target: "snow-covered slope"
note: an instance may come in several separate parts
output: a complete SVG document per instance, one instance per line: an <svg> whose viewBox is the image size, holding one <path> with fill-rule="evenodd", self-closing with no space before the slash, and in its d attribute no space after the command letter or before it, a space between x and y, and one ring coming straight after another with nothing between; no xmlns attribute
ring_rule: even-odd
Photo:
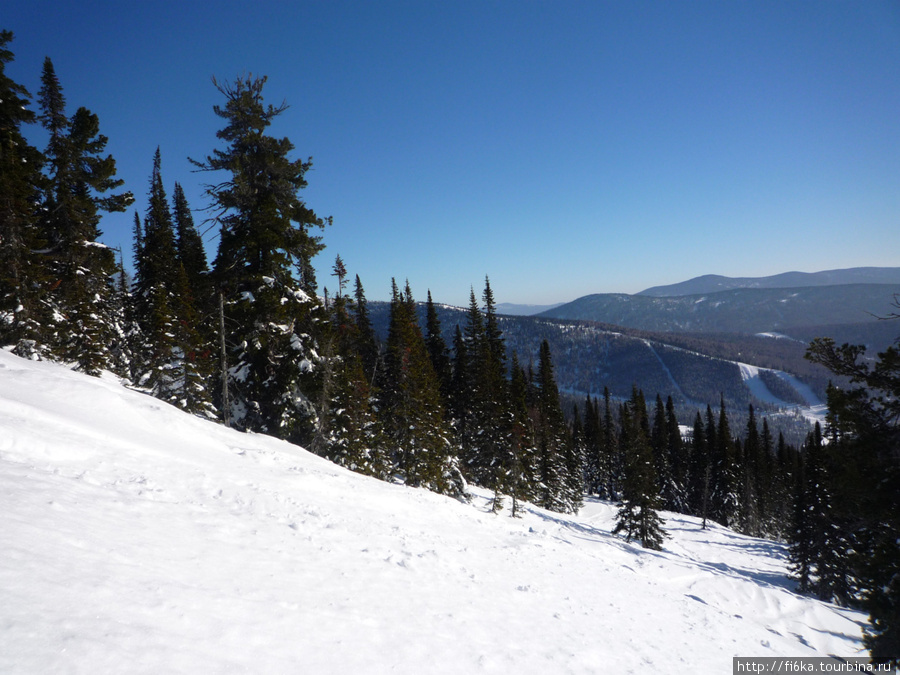
<svg viewBox="0 0 900 675"><path fill-rule="evenodd" d="M92 379L53 364L27 362L0 350L0 673L482 673L730 672L732 656L858 655L863 615L795 595L786 579L783 547L714 527L703 531L695 519L668 514L669 539L663 552L648 552L609 534L616 510L609 504L591 501L577 518L530 508L522 519L487 513L486 497L476 492L469 504L351 474L298 448L263 436L240 434L186 415L150 397L123 388L114 378Z"/></svg>

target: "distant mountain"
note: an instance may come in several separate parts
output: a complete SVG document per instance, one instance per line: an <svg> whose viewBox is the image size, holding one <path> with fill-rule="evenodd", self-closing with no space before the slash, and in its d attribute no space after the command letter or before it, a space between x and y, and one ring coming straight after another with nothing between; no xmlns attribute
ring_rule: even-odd
<svg viewBox="0 0 900 675"><path fill-rule="evenodd" d="M541 317L574 320L587 320L653 331L746 333L787 332L793 328L833 324L854 324L867 322L897 311L893 303L895 296L900 294L900 283L894 284L857 284L784 288L740 288L718 292L666 297L644 295L602 294L588 295L541 314Z"/></svg>
<svg viewBox="0 0 900 675"><path fill-rule="evenodd" d="M562 303L543 305L506 303L499 303L496 307L497 314L512 316L529 316L548 311L560 306Z"/></svg>
<svg viewBox="0 0 900 675"><path fill-rule="evenodd" d="M753 288L762 289L811 287L856 284L900 284L900 267L858 267L853 268L807 273L794 271L766 277L751 277L735 278L717 275L705 275L682 282L670 285L652 287L638 293L637 295L657 297L669 297L713 293L741 288Z"/></svg>

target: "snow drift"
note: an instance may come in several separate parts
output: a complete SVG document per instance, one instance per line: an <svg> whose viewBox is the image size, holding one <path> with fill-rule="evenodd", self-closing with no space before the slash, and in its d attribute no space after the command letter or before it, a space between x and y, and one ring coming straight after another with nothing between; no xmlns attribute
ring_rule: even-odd
<svg viewBox="0 0 900 675"><path fill-rule="evenodd" d="M665 513L670 536L662 552L649 552L610 535L616 508L590 501L579 516L564 516L529 507L521 520L488 513L488 496L475 490L470 504L349 473L294 446L264 436L241 434L190 416L148 396L126 389L114 377L89 378L56 364L30 362L0 351L0 590L0 673L199 673L473 673L730 672L732 656L860 656L863 615L795 594L786 576L784 547L714 526L704 531L694 518Z"/></svg>

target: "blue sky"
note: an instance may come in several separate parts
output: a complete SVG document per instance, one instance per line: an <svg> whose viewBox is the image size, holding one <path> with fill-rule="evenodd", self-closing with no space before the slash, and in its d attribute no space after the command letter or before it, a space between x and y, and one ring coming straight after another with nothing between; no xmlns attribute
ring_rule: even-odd
<svg viewBox="0 0 900 675"><path fill-rule="evenodd" d="M71 112L81 105L94 111L142 217L154 150L161 147L163 178L170 196L178 180L195 210L208 204L201 187L211 176L192 172L187 157L203 158L220 145L214 134L222 125L211 109L224 100L210 82L253 73L267 76L266 101L291 105L270 131L293 140L297 157L314 159L303 198L318 214L335 218L317 262L320 286L335 287L329 271L337 253L362 281L370 299L387 299L392 276L409 282L417 298L466 305L471 286L479 296L487 274L500 302L552 303L600 292L632 292L705 274L748 276L860 266L900 266L900 2L778 1L613 2L464 0L445 1L133 2L14 0L4 8L1 27L16 33L8 74L36 95L44 56L52 58ZM105 216L103 242L130 250L132 213ZM205 238L211 258L217 244L214 229Z"/></svg>

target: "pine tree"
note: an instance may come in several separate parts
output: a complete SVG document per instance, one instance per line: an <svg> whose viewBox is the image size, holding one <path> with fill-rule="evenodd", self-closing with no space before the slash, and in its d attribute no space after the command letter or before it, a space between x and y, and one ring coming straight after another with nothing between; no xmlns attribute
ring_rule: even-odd
<svg viewBox="0 0 900 675"><path fill-rule="evenodd" d="M779 431L779 436L775 448L773 468L771 472L772 488L772 499L770 523L771 535L780 540L786 540L789 535L793 518L793 497L797 490L796 485L799 480L800 468L799 454L794 447L789 447L785 440L783 433Z"/></svg>
<svg viewBox="0 0 900 675"><path fill-rule="evenodd" d="M690 495L691 512L701 517L703 530L707 525L707 521L710 516L710 496L712 472L712 460L709 441L707 436L709 425L704 426L703 418L698 410L694 421L691 446ZM711 409L708 405L707 410L708 418L712 415ZM713 425L712 429L713 433L715 429Z"/></svg>
<svg viewBox="0 0 900 675"><path fill-rule="evenodd" d="M211 370L209 340L201 338L199 316L194 305L193 294L187 274L179 257L172 217L161 176L161 153L157 147L153 161L148 198L148 205L143 228L137 219L135 226L135 252L137 277L135 281L135 312L142 339L141 356L135 365L136 381L157 397L190 412L215 418L207 383Z"/></svg>
<svg viewBox="0 0 900 675"><path fill-rule="evenodd" d="M600 451L601 457L605 458L601 465L601 483L604 487L604 493L599 496L612 500L617 499L621 489L621 479L624 463L616 438L616 432L612 410L611 395L608 387L604 387L604 409L602 433L602 445Z"/></svg>
<svg viewBox="0 0 900 675"><path fill-rule="evenodd" d="M484 352L483 347L485 339L483 317L473 289L470 289L470 300L465 323L459 344L455 344L455 353L453 385L451 407L454 413L454 426L457 432L457 440L465 474L468 480L480 485L486 485L488 473L487 462L478 445L479 435L486 425L481 417L484 411L482 405L485 394L480 388L483 384L479 372Z"/></svg>
<svg viewBox="0 0 900 675"><path fill-rule="evenodd" d="M75 362L80 370L93 375L113 366L112 347L125 338L120 317L113 314L115 260L112 250L99 242L100 211L124 211L134 200L130 192L99 196L122 185L123 181L115 178L116 170L115 160L110 156L102 157L108 139L100 133L98 117L82 106L69 119L65 113L65 100L51 60L47 58L44 63L40 94L41 120L50 135L45 155L48 174L43 205L43 224L53 278L48 299L59 317L54 336L54 353L63 360Z"/></svg>
<svg viewBox="0 0 900 675"><path fill-rule="evenodd" d="M43 299L48 283L45 261L39 251L44 248L45 242L39 226L37 204L40 200L42 155L25 140L21 128L36 121L35 113L28 108L30 96L25 87L14 82L5 73L6 64L14 60L8 45L13 39L12 32L0 30L0 345L11 345L19 356L39 358L46 353L48 316Z"/></svg>
<svg viewBox="0 0 900 675"><path fill-rule="evenodd" d="M865 347L846 344L838 348L831 339L818 339L809 346L807 358L826 367L832 372L849 380L849 385L842 387L830 386L828 392L828 428L832 460L839 480L835 508L844 525L843 532L850 530L849 570L859 587L863 608L869 613L870 625L865 632L865 642L874 662L900 667L900 422L900 350L895 343L871 361L865 358ZM852 529L845 527L852 522Z"/></svg>
<svg viewBox="0 0 900 675"><path fill-rule="evenodd" d="M565 482L567 499L572 506L572 510L576 512L583 506L583 497L586 489L585 468L586 446L582 421L576 404L573 410L573 419L570 439L566 446L566 478Z"/></svg>
<svg viewBox="0 0 900 675"><path fill-rule="evenodd" d="M176 240L177 257L185 272L192 302L199 314L212 316L215 297L215 292L209 272L209 267L201 236L195 226L191 210L181 185L176 181L174 188L172 202L172 218ZM204 335L209 341L213 339L212 330L209 335Z"/></svg>
<svg viewBox="0 0 900 675"><path fill-rule="evenodd" d="M572 483L568 474L571 464L568 460L569 448L568 432L560 404L558 388L556 383L549 343L543 339L539 354L539 367L536 384L536 409L535 430L539 487L538 497L539 505L545 508L561 512L572 512L577 510L581 497L580 493L576 495L572 493Z"/></svg>
<svg viewBox="0 0 900 675"><path fill-rule="evenodd" d="M741 532L754 536L762 536L762 524L759 509L759 495L761 463L761 450L759 432L754 409L751 403L749 411L745 442L742 447L743 453L741 484L742 488L741 508L739 522Z"/></svg>
<svg viewBox="0 0 900 675"><path fill-rule="evenodd" d="M740 509L740 500L739 493L740 487L738 462L736 456L735 439L732 434L723 395L720 402L719 420L714 435L707 433L708 439L713 436L715 443L709 446L713 448L711 501L713 518L721 524L730 527L736 523Z"/></svg>
<svg viewBox="0 0 900 675"><path fill-rule="evenodd" d="M816 479L807 480L807 472L810 465L808 460L801 465L800 474L796 483L793 504L793 517L788 539L790 568L793 577L797 582L798 592L807 593L812 589L815 560L815 548L816 542L815 523L812 517L810 500L813 496L810 489ZM808 459L808 448L812 445L808 438L805 455ZM820 437L820 429L817 424L817 437Z"/></svg>
<svg viewBox="0 0 900 675"><path fill-rule="evenodd" d="M366 378L359 359L350 357L340 362L335 377L334 393L328 411L330 417L328 421L329 437L325 457L356 472L386 480L390 474L385 445L380 422L372 406L371 388Z"/></svg>
<svg viewBox="0 0 900 675"><path fill-rule="evenodd" d="M758 464L755 478L756 484L757 506L760 522L760 536L767 536L773 538L777 538L779 534L775 516L776 503L779 498L778 482L782 476L777 476L774 470L775 458L773 441L767 418L762 419L762 429L759 440L760 446L758 458Z"/></svg>
<svg viewBox="0 0 900 675"><path fill-rule="evenodd" d="M448 407L461 455L465 453L468 424L470 387L469 376L471 368L469 351L461 328L458 323L454 328L453 346L451 364L452 368L450 394L448 403Z"/></svg>
<svg viewBox="0 0 900 675"><path fill-rule="evenodd" d="M654 467L653 450L642 418L646 417L646 409L643 397L635 390L630 401L623 407L622 435L625 458L625 472L622 497L613 534L624 532L627 541L638 540L644 548L660 550L667 533L663 530L664 521L657 512L662 506Z"/></svg>
<svg viewBox="0 0 900 675"><path fill-rule="evenodd" d="M508 493L512 499L512 516L517 517L518 500L536 502L538 495L537 480L537 469L538 463L534 424L534 420L529 413L528 396L529 385L527 377L519 363L517 355L513 353L510 371L510 408L512 416L512 424L509 444L512 464L507 485Z"/></svg>
<svg viewBox="0 0 900 675"><path fill-rule="evenodd" d="M452 370L449 350L443 337L441 323L431 296L430 290L428 290L426 304L426 344L432 365L437 376L442 397L445 407L449 407L449 400L452 383Z"/></svg>
<svg viewBox="0 0 900 675"><path fill-rule="evenodd" d="M496 307L489 280L486 276L484 291L482 297L484 305L484 325L480 342L476 344L476 367L471 379L476 383L476 418L479 429L476 454L483 469L483 485L495 490L495 508L499 508L500 493L510 492L509 483L513 460L510 454L510 438L512 422L512 415L509 404L509 383L506 377L506 348L496 313Z"/></svg>
<svg viewBox="0 0 900 675"><path fill-rule="evenodd" d="M678 489L675 483L671 465L672 459L669 447L669 432L665 409L661 396L657 393L650 437L651 446L653 451L654 465L659 492L666 508L673 509L677 498Z"/></svg>
<svg viewBox="0 0 900 675"><path fill-rule="evenodd" d="M216 135L227 145L195 165L203 171L228 171L230 178L206 187L214 216L220 225L220 241L213 267L213 280L224 297L226 343L231 346L229 392L235 393L229 417L238 428L265 432L300 443L308 443L318 422L311 400L315 398L313 375L318 360L315 348L316 316L321 309L315 297L316 283L312 259L323 247L319 238L309 231L327 224L301 201L297 193L308 185L305 176L312 162L288 158L295 146L286 138L277 139L265 133L272 121L288 107L264 105L262 92L266 79L249 76L230 83L214 83L227 100L224 106L214 106L214 112L227 123Z"/></svg>
<svg viewBox="0 0 900 675"><path fill-rule="evenodd" d="M393 464L398 475L408 485L425 487L433 491L460 497L465 494L465 483L459 470L456 457L451 452L450 431L445 422L438 384L417 319L415 304L408 283L402 295L393 282L389 332L386 349L384 385L380 393L382 418L385 422L386 433L394 453Z"/></svg>
<svg viewBox="0 0 900 675"><path fill-rule="evenodd" d="M689 447L683 440L672 397L668 396L666 403L666 442L672 479L672 492L668 500L668 507L680 513L690 513L688 494L690 464Z"/></svg>
<svg viewBox="0 0 900 675"><path fill-rule="evenodd" d="M585 461L585 472L586 490L588 494L599 494L601 489L601 465L602 459L600 455L602 427L598 402L587 394L584 405L584 426L583 430Z"/></svg>
<svg viewBox="0 0 900 675"><path fill-rule="evenodd" d="M360 352L359 325L349 316L347 299L343 294L343 279L339 277L338 292L331 311L332 319L328 332L319 343L325 346L325 356L319 369L320 377L329 381L320 385L319 427L311 449L339 464L357 472L383 479L390 475L381 425L374 408L374 398L371 386L364 372ZM338 256L334 270L345 275Z"/></svg>
<svg viewBox="0 0 900 675"><path fill-rule="evenodd" d="M356 342L355 349L359 356L362 369L370 388L374 391L378 388L380 380L379 374L382 368L382 357L377 338L369 316L368 305L363 286L358 275L355 278L354 297L355 321L357 329L355 333Z"/></svg>

